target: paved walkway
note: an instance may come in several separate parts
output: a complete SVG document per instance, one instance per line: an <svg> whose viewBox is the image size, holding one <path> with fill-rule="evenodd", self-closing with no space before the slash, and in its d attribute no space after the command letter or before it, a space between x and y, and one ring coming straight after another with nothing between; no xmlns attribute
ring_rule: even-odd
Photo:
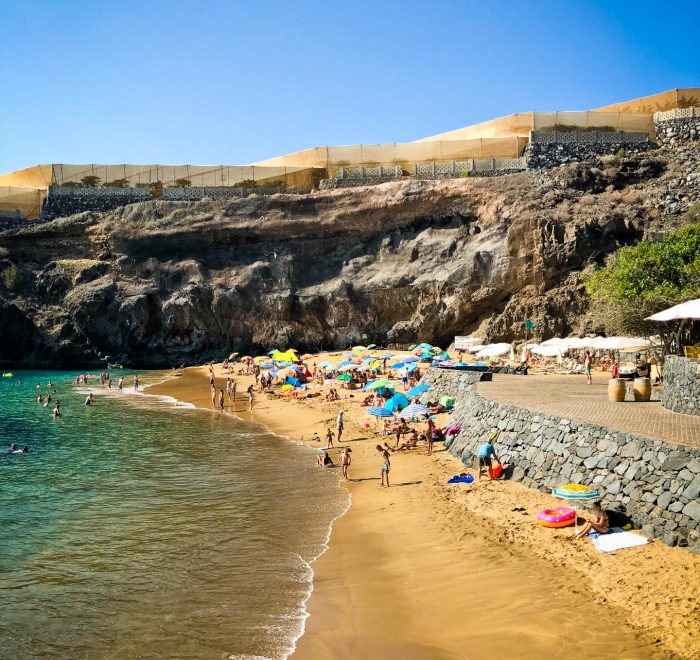
<svg viewBox="0 0 700 660"><path fill-rule="evenodd" d="M672 412L661 406L659 402L644 403L631 401L629 392L625 402L612 402L607 399L607 380L599 377L588 387L583 376L564 376L544 375L512 376L493 374L493 381L478 383L478 393L491 400L569 419L597 424L622 431L693 447L700 447L700 416L688 415Z"/></svg>

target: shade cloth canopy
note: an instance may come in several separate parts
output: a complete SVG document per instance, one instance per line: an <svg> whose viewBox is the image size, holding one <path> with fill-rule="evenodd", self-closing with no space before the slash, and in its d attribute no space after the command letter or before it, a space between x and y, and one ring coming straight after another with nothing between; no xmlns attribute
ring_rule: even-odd
<svg viewBox="0 0 700 660"><path fill-rule="evenodd" d="M501 356L509 353L511 349L511 345L507 343L497 343L495 344L489 345L484 348L477 353L477 357L492 357Z"/></svg>

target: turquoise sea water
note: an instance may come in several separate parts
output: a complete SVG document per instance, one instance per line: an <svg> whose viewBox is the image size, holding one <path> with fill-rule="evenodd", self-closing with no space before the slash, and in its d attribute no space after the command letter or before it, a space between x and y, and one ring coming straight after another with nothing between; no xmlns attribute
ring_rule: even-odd
<svg viewBox="0 0 700 660"><path fill-rule="evenodd" d="M339 487L336 472L316 468L314 451L248 422L179 405L172 400L101 388L98 382L88 388L71 384L76 374L65 372L17 372L0 381L0 604L1 617L0 658L171 658L286 657L304 626L304 602L312 589L309 562L324 550L331 521L347 508L347 494ZM45 396L47 380L53 381L64 416L56 421L36 400L38 382ZM3 452L10 442L31 447L26 456ZM87 390L95 393L95 407L82 406Z"/></svg>

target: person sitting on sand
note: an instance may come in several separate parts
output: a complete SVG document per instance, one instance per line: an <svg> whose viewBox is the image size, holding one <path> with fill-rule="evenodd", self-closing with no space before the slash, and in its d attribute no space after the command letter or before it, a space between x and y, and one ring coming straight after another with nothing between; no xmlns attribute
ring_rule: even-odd
<svg viewBox="0 0 700 660"><path fill-rule="evenodd" d="M330 456L327 451L324 451L323 456L319 455L317 458L317 465L323 467L335 467L335 466Z"/></svg>
<svg viewBox="0 0 700 660"><path fill-rule="evenodd" d="M588 534L589 531L593 530L601 534L607 534L610 528L608 514L603 509L600 501L595 501L592 505L592 509L595 516L594 520L586 522L574 538L579 539Z"/></svg>
<svg viewBox="0 0 700 660"><path fill-rule="evenodd" d="M341 471L342 475L345 480L348 480L348 470L351 463L351 459L350 454L352 450L348 447L344 447L341 451L340 457Z"/></svg>
<svg viewBox="0 0 700 660"><path fill-rule="evenodd" d="M377 451L382 454L383 461L381 469L381 486L384 487L384 486L389 487L390 485L389 481L390 465L390 455L389 451L380 445L376 446Z"/></svg>
<svg viewBox="0 0 700 660"><path fill-rule="evenodd" d="M477 471L478 475L478 481L480 481L482 476L482 468L486 465L489 478L489 480L493 480L492 456L495 460L500 462L496 454L495 449L492 443L497 437L499 433L497 430L496 432L492 433L487 442L482 444L479 448L478 453Z"/></svg>

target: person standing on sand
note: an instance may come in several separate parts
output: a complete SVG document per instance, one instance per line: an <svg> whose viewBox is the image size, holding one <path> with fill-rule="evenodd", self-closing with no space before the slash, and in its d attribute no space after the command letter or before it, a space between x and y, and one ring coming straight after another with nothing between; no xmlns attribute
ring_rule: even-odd
<svg viewBox="0 0 700 660"><path fill-rule="evenodd" d="M124 378L122 377L120 377L118 381L118 388L120 392L123 391L124 382Z"/></svg>
<svg viewBox="0 0 700 660"><path fill-rule="evenodd" d="M348 447L341 449L340 457L341 471L344 480L348 481L348 471L351 464L351 459L350 454L352 450Z"/></svg>
<svg viewBox="0 0 700 660"><path fill-rule="evenodd" d="M133 381L133 386L135 391L138 391L139 383L139 379L138 375L135 375Z"/></svg>
<svg viewBox="0 0 700 660"><path fill-rule="evenodd" d="M428 455L432 455L433 439L434 441L433 431L435 428L435 424L433 419L429 416L427 420L427 429L426 433L427 447L427 451Z"/></svg>
<svg viewBox="0 0 700 660"><path fill-rule="evenodd" d="M377 451L381 453L383 458L383 463L381 469L381 486L384 487L384 486L389 487L390 485L389 481L390 465L390 455L388 450L379 445L376 446Z"/></svg>
<svg viewBox="0 0 700 660"><path fill-rule="evenodd" d="M342 435L344 428L344 421L343 417L345 412L341 409L338 413L336 420L337 435L339 444L342 440Z"/></svg>
<svg viewBox="0 0 700 660"><path fill-rule="evenodd" d="M327 428L326 439L326 446L329 448L333 448L333 439L334 435L330 428L330 427Z"/></svg>
<svg viewBox="0 0 700 660"><path fill-rule="evenodd" d="M584 354L584 361L583 359L584 370L587 380L587 384L592 385L592 376L591 372L592 364L592 359L589 351L587 349Z"/></svg>
<svg viewBox="0 0 700 660"><path fill-rule="evenodd" d="M216 405L216 388L213 384L210 386L210 390L212 398L212 404L214 408Z"/></svg>
<svg viewBox="0 0 700 660"><path fill-rule="evenodd" d="M249 404L249 408L252 413L253 408L254 396L253 388L254 389L253 385L251 383L247 389L247 393Z"/></svg>
<svg viewBox="0 0 700 660"><path fill-rule="evenodd" d="M224 390L220 388L219 393L219 407L221 412L225 411L224 410Z"/></svg>

